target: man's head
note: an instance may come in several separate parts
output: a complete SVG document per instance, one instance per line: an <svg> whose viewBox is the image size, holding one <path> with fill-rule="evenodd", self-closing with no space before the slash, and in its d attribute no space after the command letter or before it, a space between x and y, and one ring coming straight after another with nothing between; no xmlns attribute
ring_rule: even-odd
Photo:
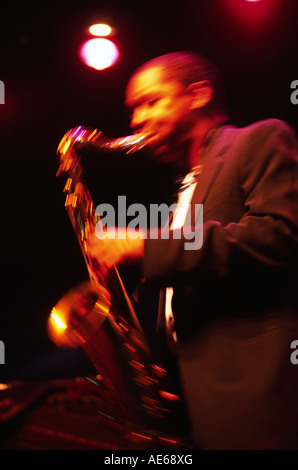
<svg viewBox="0 0 298 470"><path fill-rule="evenodd" d="M148 145L157 156L166 155L166 161L170 161L171 155L170 151L182 145L191 138L194 128L200 121L208 119L224 120L226 116L223 104L223 93L218 72L213 64L200 55L188 52L177 52L155 58L138 68L128 83L126 97L126 103L131 112L131 126L134 131L148 134Z"/></svg>

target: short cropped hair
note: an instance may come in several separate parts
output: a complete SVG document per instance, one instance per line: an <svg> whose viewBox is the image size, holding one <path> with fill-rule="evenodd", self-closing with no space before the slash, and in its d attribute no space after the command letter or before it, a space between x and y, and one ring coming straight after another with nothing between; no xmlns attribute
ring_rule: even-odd
<svg viewBox="0 0 298 470"><path fill-rule="evenodd" d="M163 55L150 60L142 65L135 71L134 75L145 70L150 67L157 66L162 67L165 73L165 77L169 79L177 79L186 88L193 83L206 80L210 81L213 87L213 96L209 105L209 109L224 116L227 120L228 116L226 102L226 98L221 76L218 69L211 61L200 54L187 51L180 51Z"/></svg>

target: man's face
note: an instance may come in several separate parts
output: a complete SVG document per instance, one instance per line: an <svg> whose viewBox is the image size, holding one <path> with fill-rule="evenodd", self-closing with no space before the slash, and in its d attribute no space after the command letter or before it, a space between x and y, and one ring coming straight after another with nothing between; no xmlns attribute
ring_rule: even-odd
<svg viewBox="0 0 298 470"><path fill-rule="evenodd" d="M177 158L177 154L174 150L180 147L188 138L189 132L193 123L193 115L190 106L191 102L191 98L190 94L178 80L165 78L163 69L159 66L154 66L134 75L128 85L126 95L126 104L131 113L131 126L134 132L139 132L148 134L147 145L154 157L158 158L162 162L173 162Z"/></svg>

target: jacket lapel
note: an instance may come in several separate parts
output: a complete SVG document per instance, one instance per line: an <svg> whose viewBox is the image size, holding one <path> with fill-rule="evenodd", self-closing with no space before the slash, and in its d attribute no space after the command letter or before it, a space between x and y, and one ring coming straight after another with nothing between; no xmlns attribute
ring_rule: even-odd
<svg viewBox="0 0 298 470"><path fill-rule="evenodd" d="M232 144L235 128L226 126L216 131L218 133L212 136L210 141L205 147L203 151L203 167L202 171L197 178L197 184L192 197L192 203L200 204L204 204L210 191L214 184L225 162L224 155L231 146ZM157 331L161 330L165 332L165 307L166 289L162 288L160 291L158 315L157 324ZM195 226L195 219L191 221Z"/></svg>
<svg viewBox="0 0 298 470"><path fill-rule="evenodd" d="M206 145L202 155L203 167L202 171L197 178L197 184L192 199L196 204L204 204L210 191L223 167L225 160L224 155L231 146L232 138L235 129L230 127L224 127L215 132L218 133L212 138L211 142Z"/></svg>

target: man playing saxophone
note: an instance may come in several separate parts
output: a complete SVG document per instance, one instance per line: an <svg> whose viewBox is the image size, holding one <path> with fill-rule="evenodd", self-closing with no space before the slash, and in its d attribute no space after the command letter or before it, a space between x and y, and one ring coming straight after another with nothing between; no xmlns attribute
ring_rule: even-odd
<svg viewBox="0 0 298 470"><path fill-rule="evenodd" d="M276 119L268 119L240 129L229 124L220 77L214 65L202 56L187 52L177 52L156 58L140 67L132 76L126 89L126 103L131 113L131 126L134 132L146 134L146 151L157 161L175 168L181 180L181 190L177 197L177 211L171 221L168 238L140 231L137 237L122 229L118 234L108 227L105 238L90 237L88 244L89 255L98 261L107 273L115 264L140 263L145 280L159 286L161 291L159 327L165 331L165 339L176 356L194 444L198 449L298 449L298 374L290 359L292 340L298 339L298 318L296 286L298 243L298 149L296 135L287 124ZM183 210L182 197L189 207L203 203L203 245L185 250L185 237L174 236L183 223L177 220Z"/></svg>

